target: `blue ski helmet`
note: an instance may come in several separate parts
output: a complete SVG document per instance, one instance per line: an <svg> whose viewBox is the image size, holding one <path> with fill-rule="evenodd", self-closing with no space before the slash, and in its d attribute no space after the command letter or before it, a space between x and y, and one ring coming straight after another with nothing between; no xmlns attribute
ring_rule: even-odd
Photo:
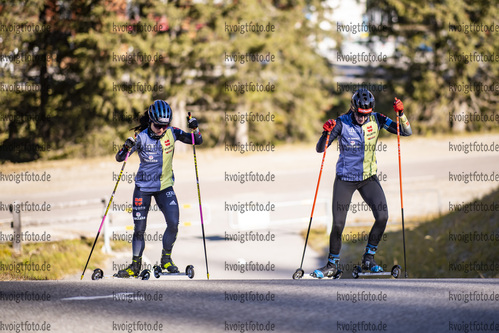
<svg viewBox="0 0 499 333"><path fill-rule="evenodd" d="M171 121L172 117L172 110L168 103L162 100L157 100L149 106L148 111L149 118L153 123L161 125L169 125Z"/></svg>
<svg viewBox="0 0 499 333"><path fill-rule="evenodd" d="M356 91L353 95L351 101L351 111L358 112L364 114L368 114L372 112L375 106L375 99L372 93L368 89L362 88Z"/></svg>

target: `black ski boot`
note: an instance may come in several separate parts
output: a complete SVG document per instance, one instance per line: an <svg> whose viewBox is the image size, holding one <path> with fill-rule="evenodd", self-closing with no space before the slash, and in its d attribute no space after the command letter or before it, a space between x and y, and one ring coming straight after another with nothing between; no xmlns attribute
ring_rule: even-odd
<svg viewBox="0 0 499 333"><path fill-rule="evenodd" d="M140 274L142 257L134 256L133 255L132 262L126 269L119 270L114 276L116 277L123 278L136 277Z"/></svg>
<svg viewBox="0 0 499 333"><path fill-rule="evenodd" d="M165 268L169 273L177 273L179 272L178 268L174 263L171 258L171 253L167 253L163 248L162 252L161 263L161 267L164 271Z"/></svg>
<svg viewBox="0 0 499 333"><path fill-rule="evenodd" d="M314 270L310 275L313 277L321 279L325 277L331 277L335 275L338 271L339 267L339 255L334 255L330 253L328 257L328 261L327 263L324 267Z"/></svg>
<svg viewBox="0 0 499 333"><path fill-rule="evenodd" d="M372 245L368 244L366 248L365 252L362 258L362 268L363 270L367 270L374 273L383 272L383 270L381 266L377 265L377 264L374 259L374 255L376 254L377 247Z"/></svg>

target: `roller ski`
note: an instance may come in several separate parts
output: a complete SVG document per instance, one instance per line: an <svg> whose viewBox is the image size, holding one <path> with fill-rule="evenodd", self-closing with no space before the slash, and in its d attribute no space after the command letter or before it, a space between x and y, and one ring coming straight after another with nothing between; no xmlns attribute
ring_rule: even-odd
<svg viewBox="0 0 499 333"><path fill-rule="evenodd" d="M367 276L392 276L395 278L399 278L401 271L401 267L398 265L393 266L390 272L385 272L382 267L375 262L374 257L377 247L368 244L368 245L362 258L362 264L354 266L353 269L352 276L356 279L360 277Z"/></svg>
<svg viewBox="0 0 499 333"><path fill-rule="evenodd" d="M147 269L141 271L141 257L136 257L134 256L131 264L127 268L120 270L112 276L104 275L103 269L97 268L95 269L92 275L92 280L98 280L108 278L135 278L143 280L148 280L150 277L150 271Z"/></svg>
<svg viewBox="0 0 499 333"><path fill-rule="evenodd" d="M105 275L102 269L98 268L96 268L93 272L92 276L91 277L92 280L109 279L118 279L118 278L122 279L122 277L117 276L118 272L112 275ZM129 278L131 278L143 280L147 280L149 279L151 274L150 270L146 269L142 271L136 276L129 276Z"/></svg>
<svg viewBox="0 0 499 333"><path fill-rule="evenodd" d="M304 272L302 269L298 269L293 275L293 279L310 278L322 279L325 278L339 279L342 275L342 270L338 268L339 266L339 256L330 254L328 258L328 262L325 266L315 270L307 276L304 276Z"/></svg>
<svg viewBox="0 0 499 333"><path fill-rule="evenodd" d="M177 266L176 266L171 258L171 253L166 253L163 249L163 252L160 265L155 265L153 268L153 273L156 279L161 276L174 275L187 275L191 280L194 276L194 269L193 265L186 266L185 272L180 272Z"/></svg>
<svg viewBox="0 0 499 333"><path fill-rule="evenodd" d="M185 275L191 279L194 277L194 266L192 265L187 265L184 272L179 271L178 269L174 272L170 272L167 270L163 270L160 265L155 265L153 268L153 273L155 278L159 278L162 276L166 276L175 275L180 276Z"/></svg>

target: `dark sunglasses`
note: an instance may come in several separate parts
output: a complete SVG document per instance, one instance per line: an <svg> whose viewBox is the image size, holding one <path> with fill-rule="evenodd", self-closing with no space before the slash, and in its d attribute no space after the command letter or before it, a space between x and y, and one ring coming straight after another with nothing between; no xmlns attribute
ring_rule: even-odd
<svg viewBox="0 0 499 333"><path fill-rule="evenodd" d="M155 128L160 129L165 129L169 126L167 125L162 125L154 123L152 123Z"/></svg>
<svg viewBox="0 0 499 333"><path fill-rule="evenodd" d="M365 114L357 112L355 113L357 117L362 118L368 118L369 116L369 114Z"/></svg>

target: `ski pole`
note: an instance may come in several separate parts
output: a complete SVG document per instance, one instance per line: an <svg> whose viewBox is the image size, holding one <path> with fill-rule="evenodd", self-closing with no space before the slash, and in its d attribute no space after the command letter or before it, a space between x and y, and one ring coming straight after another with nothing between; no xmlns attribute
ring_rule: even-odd
<svg viewBox="0 0 499 333"><path fill-rule="evenodd" d="M86 270L90 259L97 241L101 231L102 227L107 216L108 211L110 207L118 185L122 175L124 169L131 150L132 149L129 149L121 169L118 179L116 183L109 201L104 215L99 228L98 232L96 236L90 253L88 258L84 269L81 276L81 281L83 278Z"/></svg>
<svg viewBox="0 0 499 333"><path fill-rule="evenodd" d="M402 183L401 160L400 134L400 122L399 118L400 118L399 112L397 109L397 131L398 149L398 153L399 175L400 190L401 206L402 228L403 241L403 245L404 263L405 278L409 277L408 276L407 271L406 257L405 234L404 217L403 198ZM394 100L397 100L396 96Z"/></svg>
<svg viewBox="0 0 499 333"><path fill-rule="evenodd" d="M304 259L306 248L308 242L309 234L313 217L316 201L317 196L321 177L328 144L330 135L331 132L327 132L327 133L323 155L319 174L315 193L312 207L310 219L307 232L304 248L300 265L300 268L298 269L297 270L293 276L293 278L300 278L302 277L304 272L303 271L302 267Z"/></svg>
<svg viewBox="0 0 499 333"><path fill-rule="evenodd" d="M194 131L191 131L191 134L193 150L195 169L198 197L201 223L202 233L203 242L205 257L205 261L207 276L208 281L209 279L209 275L208 264L207 255L206 244L204 226L202 209L201 198L199 181L197 165L197 160L196 155L195 144ZM191 118L191 114L189 111L188 114L187 120L189 121Z"/></svg>

